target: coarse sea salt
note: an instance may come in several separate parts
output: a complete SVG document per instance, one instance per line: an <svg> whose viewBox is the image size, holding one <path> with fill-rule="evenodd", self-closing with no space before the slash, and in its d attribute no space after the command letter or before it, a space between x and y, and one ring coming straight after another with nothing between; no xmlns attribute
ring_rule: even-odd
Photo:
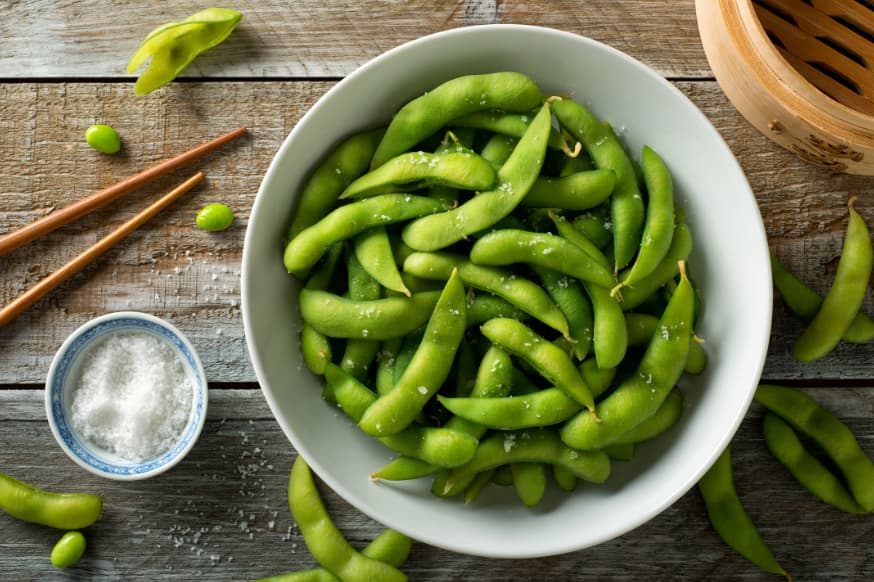
<svg viewBox="0 0 874 582"><path fill-rule="evenodd" d="M85 356L80 375L71 396L71 426L86 440L131 462L140 462L154 458L167 451L177 442L188 421L191 409L193 386L181 358L168 342L148 332L119 332L110 335L92 348Z"/></svg>

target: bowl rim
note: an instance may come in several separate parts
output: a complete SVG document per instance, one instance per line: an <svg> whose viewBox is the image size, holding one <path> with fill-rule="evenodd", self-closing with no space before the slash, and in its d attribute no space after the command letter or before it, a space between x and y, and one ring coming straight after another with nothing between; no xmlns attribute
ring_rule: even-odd
<svg viewBox="0 0 874 582"><path fill-rule="evenodd" d="M716 460L721 452L729 444L753 401L754 385L744 397L744 404L731 414L730 429L720 438L720 446L692 471L686 480L676 483L672 493L664 497L660 503L626 524L583 545L570 540L556 545L548 552L511 553L497 550L490 552L466 550L450 543L421 536L349 499L346 487L337 481L310 452L306 445L291 437L297 433L276 415L279 404L263 379L267 376L255 351L251 316L248 306L253 294L252 282L246 276L250 264L254 234L253 224L268 184L274 180L283 159L303 126L316 114L319 104L344 88L371 69L409 48L443 37L462 37L483 30L516 30L563 37L569 41L591 45L630 64L641 73L664 87L687 106L689 113L699 119L718 145L726 154L726 164L730 164L746 187L739 195L747 196L758 209L755 196L737 159L725 140L707 116L677 87L643 62L611 46L580 34L545 26L517 24L487 24L461 27L429 34L398 45L367 61L342 79L315 102L296 123L274 155L257 192L244 241L241 277L241 308L247 345L251 361L262 392L274 417L297 452L303 456L324 482L359 511L378 521L431 545L453 551L491 558L534 558L558 555L591 547L619 537L653 519L687 493ZM756 379L760 379L765 362L771 334L763 332L755 361L749 363ZM764 329L769 330L773 313L772 303L773 293L769 271L767 282L763 281L762 297L768 306L761 323ZM760 212L759 220L750 227L749 235L761 238L767 249L767 238Z"/></svg>
<svg viewBox="0 0 874 582"><path fill-rule="evenodd" d="M68 336L57 350L50 365L45 384L45 404L46 414L53 436L63 451L78 465L93 474L113 480L124 481L142 480L165 472L181 461L197 442L204 426L208 404L208 383L202 362L193 344L176 326L154 315L136 311L120 311L105 314L92 319L81 325ZM85 460L77 449L86 449L78 441L73 448L62 433L66 432L76 441L81 440L66 420L59 423L58 414L63 414L63 393L68 385L58 386L58 376L68 364L88 351L97 339L106 337L110 334L144 328L160 328L166 334L157 333L176 350L183 351L180 355L185 367L192 372L194 383L192 394L192 409L185 427L176 444L156 458L144 462L121 465L101 459L101 464L107 467L122 467L129 470L119 472L103 469ZM93 330L95 335L80 345L81 338ZM107 327L102 332L97 329L119 321L118 328ZM148 466L152 467L146 470L130 470ZM68 355L75 349L75 355Z"/></svg>

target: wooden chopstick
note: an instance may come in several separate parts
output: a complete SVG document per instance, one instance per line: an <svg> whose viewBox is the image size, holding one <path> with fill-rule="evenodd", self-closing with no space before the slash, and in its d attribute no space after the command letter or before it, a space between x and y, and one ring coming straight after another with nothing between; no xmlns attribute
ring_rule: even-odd
<svg viewBox="0 0 874 582"><path fill-rule="evenodd" d="M67 206L14 231L0 236L0 257L13 250L116 199L122 195L140 187L185 164L200 157L241 136L247 132L246 128L239 128L174 157L159 163L106 188L97 191Z"/></svg>
<svg viewBox="0 0 874 582"><path fill-rule="evenodd" d="M74 275L89 263L121 240L193 187L202 181L205 176L201 171L194 175L119 227L85 251L56 271L43 279L33 287L0 309L0 326L3 326L46 294Z"/></svg>

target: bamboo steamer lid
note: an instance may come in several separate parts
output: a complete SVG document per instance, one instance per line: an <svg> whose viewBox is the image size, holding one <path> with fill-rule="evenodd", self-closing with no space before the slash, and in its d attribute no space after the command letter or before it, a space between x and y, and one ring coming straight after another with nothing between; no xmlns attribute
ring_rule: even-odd
<svg viewBox="0 0 874 582"><path fill-rule="evenodd" d="M810 163L831 171L874 176L874 0L696 0L698 27L706 55L717 80L731 102L750 123L771 139Z"/></svg>

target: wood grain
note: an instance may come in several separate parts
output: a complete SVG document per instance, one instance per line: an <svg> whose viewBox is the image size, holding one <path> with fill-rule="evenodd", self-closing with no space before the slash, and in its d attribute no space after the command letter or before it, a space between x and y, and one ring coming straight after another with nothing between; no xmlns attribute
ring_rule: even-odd
<svg viewBox="0 0 874 582"><path fill-rule="evenodd" d="M67 283L0 331L0 384L42 383L55 350L76 327L100 313L132 308L147 311L173 321L199 347L210 381L235 382L256 380L245 349L239 305L242 246L249 209L272 156L299 117L334 83L322 82L221 82L177 84L151 99L136 99L127 84L43 83L0 84L0 232L9 231L98 188L215 135L218 130L246 125L252 134L212 155L190 169L202 168L208 176L205 184ZM835 272L846 222L848 193L860 194L858 209L874 227L874 183L870 179L828 173L805 164L760 135L739 116L713 81L683 81L676 84L708 116L730 145L747 175L761 208L771 246L794 272L824 294ZM184 177L178 172L1 259L4 276L0 281L0 302L15 297ZM801 365L790 358L789 349L802 324L787 314L778 299L765 377L771 379L870 379L872 345L841 345L835 353L817 363ZM94 121L113 123L123 137L123 152L117 156L100 155L85 144L80 133ZM230 204L237 216L229 231L208 234L193 227L198 208L215 200ZM874 314L874 298L870 292L863 308Z"/></svg>
<svg viewBox="0 0 874 582"><path fill-rule="evenodd" d="M104 494L105 510L102 519L85 531L90 546L83 561L64 575L51 569L47 555L60 533L0 516L0 571L5 579L24 580L86 579L119 580L171 577L180 579L241 580L314 566L286 505L287 475L295 455L257 391L212 390L207 422L198 444L182 463L164 475L142 482L120 483L93 477L72 464L54 442L42 412L42 394L40 390L0 391L0 466L52 491L79 490ZM414 580L652 580L772 580L725 546L712 531L697 491L692 491L650 522L628 534L594 548L550 558L519 560L492 560L456 554L417 543L403 570ZM760 410L754 406L732 443L737 490L768 543L796 581L832 579L863 580L874 578L874 518L843 514L813 498L770 456L761 438ZM874 387L851 389L827 387L807 392L841 417L856 433L865 452L874 456ZM360 549L382 529L321 485L328 511L353 544ZM16 420L2 414L9 409L16 410Z"/></svg>
<svg viewBox="0 0 874 582"><path fill-rule="evenodd" d="M437 31L476 24L513 23L547 26L581 34L611 45L638 58L667 76L698 77L710 74L696 33L693 0L674 1L667 10L662 0L446 0L378 0L364 4L351 0L298 0L239 0L233 4L245 17L228 41L202 55L185 72L184 77L319 78L344 76L368 60L400 44ZM93 78L124 77L127 61L148 32L161 24L179 20L211 4L204 0L193 2L169 0L144 9L136 0L113 1L111 11L99 0L33 0L25 2L12 2L0 24L0 78Z"/></svg>

